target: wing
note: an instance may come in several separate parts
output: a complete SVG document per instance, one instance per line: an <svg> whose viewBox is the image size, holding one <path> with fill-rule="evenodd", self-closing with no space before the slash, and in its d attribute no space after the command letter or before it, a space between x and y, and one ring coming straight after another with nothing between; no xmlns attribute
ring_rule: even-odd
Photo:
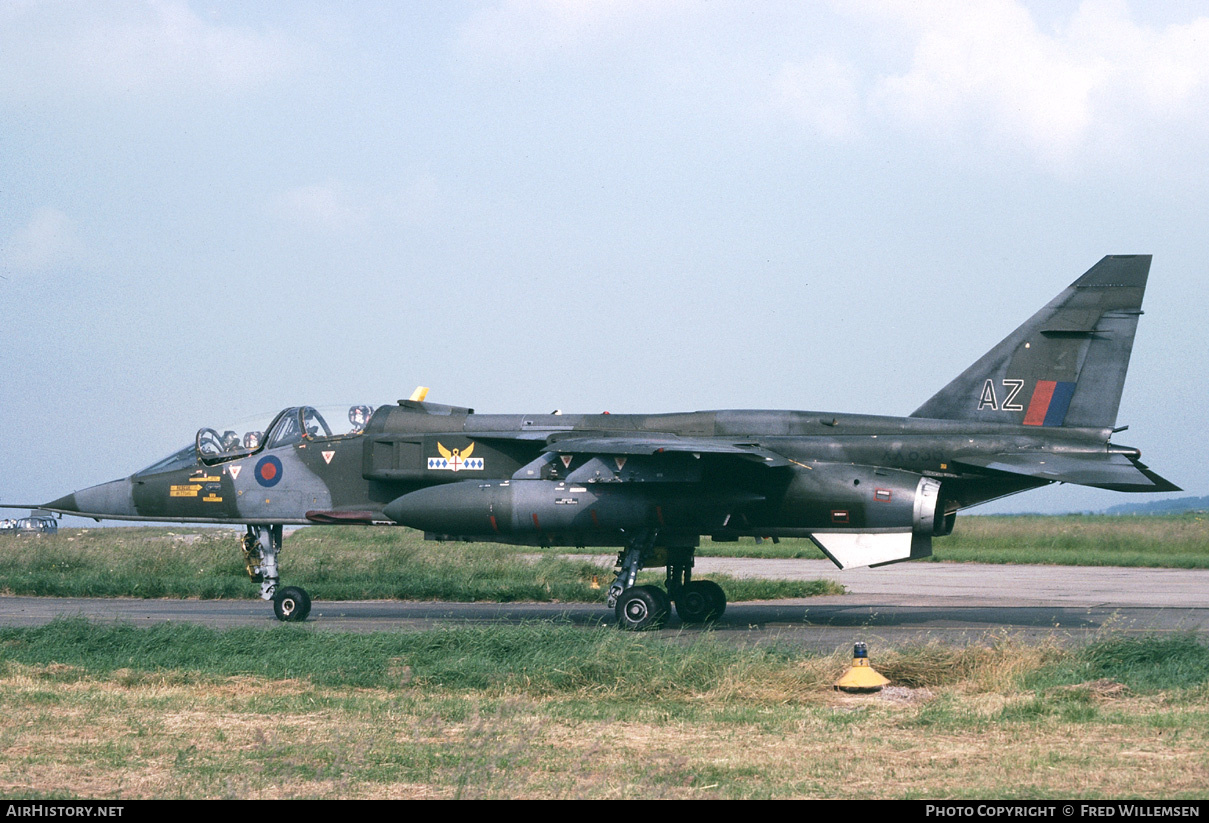
<svg viewBox="0 0 1209 823"><path fill-rule="evenodd" d="M513 474L516 480L547 477L552 466L559 478L574 483L608 482L615 483L693 483L701 480L704 458L739 460L767 467L782 467L790 464L788 459L758 444L731 442L701 438L683 438L663 434L650 437L633 436L611 437L572 437L551 441L542 455Z"/></svg>
<svg viewBox="0 0 1209 823"><path fill-rule="evenodd" d="M1139 461L1120 453L1088 454L1012 453L959 458L955 462L978 468L1047 480L1083 485L1118 491L1137 492L1157 492L1180 491L1181 489L1152 471Z"/></svg>
<svg viewBox="0 0 1209 823"><path fill-rule="evenodd" d="M465 449L461 451L460 456L465 459L470 457L474 449L475 444L472 442Z"/></svg>
<svg viewBox="0 0 1209 823"><path fill-rule="evenodd" d="M655 455L660 454L731 455L772 467L789 465L790 460L758 444L729 442L702 438L682 438L663 435L652 437L617 437L571 438L556 440L550 444L551 452L558 454L599 455Z"/></svg>
<svg viewBox="0 0 1209 823"><path fill-rule="evenodd" d="M452 451L443 446L438 440L437 447L439 452L443 458L448 459L452 458Z"/></svg>

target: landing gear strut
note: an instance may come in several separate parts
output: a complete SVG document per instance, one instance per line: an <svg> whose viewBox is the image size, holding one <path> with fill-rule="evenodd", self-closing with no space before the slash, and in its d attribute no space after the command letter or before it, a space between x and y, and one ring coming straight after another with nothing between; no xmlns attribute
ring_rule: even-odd
<svg viewBox="0 0 1209 823"><path fill-rule="evenodd" d="M253 582L261 583L260 598L273 601L275 615L280 621L299 622L305 620L309 614L311 607L310 597L304 589L297 587L278 588L279 581L277 558L282 546L283 526L278 525L248 525L246 534L242 538L246 570Z"/></svg>
<svg viewBox="0 0 1209 823"><path fill-rule="evenodd" d="M688 546L655 550L656 533L643 533L636 537L618 556L618 574L610 588L607 605L614 608L619 628L634 631L662 628L666 624L674 601L677 614L683 623L706 623L717 619L723 614L727 600L721 587L712 581L695 581L691 579L695 547ZM655 586L634 586L638 571L648 565L660 565L663 561L666 552L666 591Z"/></svg>

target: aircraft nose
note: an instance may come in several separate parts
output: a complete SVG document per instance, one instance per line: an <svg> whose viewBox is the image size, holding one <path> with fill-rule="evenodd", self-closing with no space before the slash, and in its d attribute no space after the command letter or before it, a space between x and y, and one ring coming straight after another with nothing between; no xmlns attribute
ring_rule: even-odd
<svg viewBox="0 0 1209 823"><path fill-rule="evenodd" d="M80 490L47 504L46 508L67 513L98 517L132 517L137 515L133 499L133 483L128 479L121 479Z"/></svg>

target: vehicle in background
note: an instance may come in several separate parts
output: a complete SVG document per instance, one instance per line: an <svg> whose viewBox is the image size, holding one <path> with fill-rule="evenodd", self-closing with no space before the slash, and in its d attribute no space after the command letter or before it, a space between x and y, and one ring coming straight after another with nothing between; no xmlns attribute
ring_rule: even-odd
<svg viewBox="0 0 1209 823"><path fill-rule="evenodd" d="M31 512L30 517L0 520L0 534L52 534L57 533L58 525L54 516L48 513Z"/></svg>

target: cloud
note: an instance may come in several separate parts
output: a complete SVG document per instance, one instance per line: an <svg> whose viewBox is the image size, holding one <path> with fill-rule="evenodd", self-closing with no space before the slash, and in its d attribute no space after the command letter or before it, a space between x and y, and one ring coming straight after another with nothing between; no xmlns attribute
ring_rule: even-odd
<svg viewBox="0 0 1209 823"><path fill-rule="evenodd" d="M447 210L449 198L439 180L427 170L417 170L399 185L355 187L337 181L297 186L269 196L266 210L275 218L305 230L335 235L347 235L376 226L380 228L423 225L429 221L433 214Z"/></svg>
<svg viewBox="0 0 1209 823"><path fill-rule="evenodd" d="M0 6L0 40L6 44L0 51L0 97L17 100L66 98L73 100L130 96L170 96L186 92L218 93L254 88L298 66L303 58L300 46L282 34L203 19L181 0L118 0L102 3L48 2L17 2Z"/></svg>
<svg viewBox="0 0 1209 823"><path fill-rule="evenodd" d="M333 233L345 233L363 224L370 215L371 209L351 194L341 184L330 183L294 187L270 197L269 210L274 216L307 229Z"/></svg>
<svg viewBox="0 0 1209 823"><path fill-rule="evenodd" d="M458 40L461 51L473 61L489 64L533 65L552 57L568 58L620 37L630 40L656 21L675 17L684 4L675 0L653 3L648 0L574 0L503 0L497 4L480 9L470 16L461 28Z"/></svg>
<svg viewBox="0 0 1209 823"><path fill-rule="evenodd" d="M82 248L70 219L64 212L54 208L43 207L36 210L28 222L14 231L4 245L1 259L6 270L26 273L47 271L76 260Z"/></svg>
<svg viewBox="0 0 1209 823"><path fill-rule="evenodd" d="M1089 150L1113 151L1133 146L1155 121L1205 129L1204 107L1209 98L1209 17L1158 28L1133 22L1126 4L1112 0L1088 0L1051 30L1043 31L1031 13L1017 1L998 0L969 4L891 1L861 7L861 14L884 26L896 26L913 45L908 69L884 74L871 83L869 102L900 125L942 135L975 134L996 144L1021 144L1046 162L1064 164Z"/></svg>
<svg viewBox="0 0 1209 823"><path fill-rule="evenodd" d="M792 117L820 136L831 139L842 139L854 136L860 131L863 104L860 95L859 74L853 65L831 56L823 55L800 62L786 62L773 82L772 97L774 105L790 113Z"/></svg>

